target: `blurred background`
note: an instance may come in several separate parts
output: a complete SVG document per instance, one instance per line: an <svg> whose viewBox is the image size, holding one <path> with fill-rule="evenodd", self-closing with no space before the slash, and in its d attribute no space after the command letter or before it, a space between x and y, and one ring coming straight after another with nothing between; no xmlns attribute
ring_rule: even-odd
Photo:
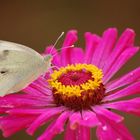
<svg viewBox="0 0 140 140"><path fill-rule="evenodd" d="M109 27L117 27L120 34L126 27L133 28L136 32L136 44L140 46L140 0L116 0L118 1L108 0L62 0L57 1L49 0L0 0L0 40L7 40L23 44L28 46L32 48L41 53L44 49L46 45L53 44L62 31L66 32L70 29L77 29L79 32L79 40L78 44L80 47L84 47L84 43L83 36L84 32L89 31L96 33L101 35L104 30ZM126 125L135 137L136 140L140 140L140 118L130 115L122 114L126 117L125 122ZM41 132L45 129L45 125L42 130L41 128L33 137L28 136L24 131L22 131L7 139L8 140L35 140L37 136L41 134ZM132 60L128 62L127 66L120 71L118 75L122 74L140 65L138 60L140 59L140 53L138 53ZM62 140L62 135L55 137L55 140ZM0 140L4 140L7 138L3 138L0 132ZM96 140L94 132L92 138ZM60 45L57 46L60 47ZM92 131L95 132L95 130Z"/></svg>

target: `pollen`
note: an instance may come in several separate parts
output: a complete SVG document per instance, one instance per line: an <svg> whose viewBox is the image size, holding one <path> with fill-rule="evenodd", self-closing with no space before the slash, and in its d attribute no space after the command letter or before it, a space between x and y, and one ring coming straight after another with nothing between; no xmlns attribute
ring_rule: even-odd
<svg viewBox="0 0 140 140"><path fill-rule="evenodd" d="M90 64L76 64L74 65L69 65L65 67L61 67L59 70L55 70L51 75L50 79L48 81L53 90L53 95L57 104L62 105L62 104L72 108L77 108L78 106L78 109L85 108L89 107L91 104L96 104L101 100L104 95L104 93L105 89L103 84L102 83L103 74L102 70L98 68L94 65Z"/></svg>

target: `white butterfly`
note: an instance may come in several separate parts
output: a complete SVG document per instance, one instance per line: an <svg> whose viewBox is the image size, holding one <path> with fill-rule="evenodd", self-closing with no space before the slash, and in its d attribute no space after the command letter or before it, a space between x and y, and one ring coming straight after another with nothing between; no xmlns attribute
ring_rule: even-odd
<svg viewBox="0 0 140 140"><path fill-rule="evenodd" d="M5 41L1 41L0 39L0 96L3 96L10 93L14 93L19 91L27 86L32 82L45 73L46 73L51 66L51 60L52 60L54 55L49 54L45 56L40 55L39 53L30 48L23 45L11 42ZM57 43L59 39L63 36L64 32L63 31L56 41L53 46L52 51L54 47ZM68 46L61 49L60 50L72 47L74 47L74 45L70 46Z"/></svg>
<svg viewBox="0 0 140 140"><path fill-rule="evenodd" d="M51 65L52 56L53 55L49 54L45 56L40 55L40 54L32 49L27 47L23 45L18 44L6 41L0 41L0 96L3 96L7 94L17 92L24 88L41 75L48 71L48 67L49 69Z"/></svg>
<svg viewBox="0 0 140 140"><path fill-rule="evenodd" d="M19 91L27 86L32 82L45 73L46 73L51 66L51 60L52 60L54 55L49 54L45 56L40 55L39 53L30 48L23 45L11 42L5 41L0 41L0 96L3 96L10 93L14 93ZM56 41L53 46L52 51L54 47L57 43L59 39L63 36L64 32L63 31ZM72 47L74 47L74 45L70 46L68 46L61 49L60 50Z"/></svg>

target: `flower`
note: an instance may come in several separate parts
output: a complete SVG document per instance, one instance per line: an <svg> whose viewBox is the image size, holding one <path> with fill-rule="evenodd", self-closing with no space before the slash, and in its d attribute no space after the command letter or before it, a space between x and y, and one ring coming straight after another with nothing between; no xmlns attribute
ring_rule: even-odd
<svg viewBox="0 0 140 140"><path fill-rule="evenodd" d="M123 123L124 118L113 111L114 110L118 110L140 116L140 97L136 97L132 99L121 99L122 97L133 95L140 92L140 67L139 67L112 81L112 77L119 71L122 66L138 52L139 48L134 46L135 32L131 29L126 29L117 41L117 28L109 28L103 33L102 37L88 32L85 33L85 38L86 46L85 50L77 47L65 49L62 49L60 53L54 48L51 54L55 54L51 63L58 68L50 68L50 72L46 73L45 77L42 76L28 86L27 88L23 89L22 94L11 94L0 98L0 111L1 115L0 120L0 128L3 132L3 137L8 137L22 129L26 129L26 131L29 135L33 135L39 127L49 122L49 125L43 134L36 139L38 140L51 140L58 134L64 131L64 127L66 126L64 137L65 140L90 140L90 129L96 127L97 127L96 135L99 140L134 140L133 136L130 133ZM72 45L77 41L77 31L72 30L67 33L62 48ZM46 48L44 54L49 54L51 50L52 46Z"/></svg>

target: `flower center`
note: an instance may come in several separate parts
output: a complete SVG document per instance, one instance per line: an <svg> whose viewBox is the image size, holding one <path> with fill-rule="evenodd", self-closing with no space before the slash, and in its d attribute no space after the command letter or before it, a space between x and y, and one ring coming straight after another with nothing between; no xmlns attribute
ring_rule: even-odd
<svg viewBox="0 0 140 140"><path fill-rule="evenodd" d="M52 88L54 99L57 105L63 105L75 110L86 109L90 109L91 104L92 105L99 104L102 99L104 96L105 89L103 84L102 83L102 78L103 76L102 71L95 66L90 64L77 64L73 65L69 65L66 67L61 67L57 72L56 70L51 74L51 78L48 81L50 85Z"/></svg>
<svg viewBox="0 0 140 140"><path fill-rule="evenodd" d="M68 71L68 72L61 75L58 79L58 81L62 83L62 84L66 86L71 85L75 86L73 85L79 85L84 83L88 81L89 80L93 80L91 72L89 72L85 70L79 70L77 71Z"/></svg>

